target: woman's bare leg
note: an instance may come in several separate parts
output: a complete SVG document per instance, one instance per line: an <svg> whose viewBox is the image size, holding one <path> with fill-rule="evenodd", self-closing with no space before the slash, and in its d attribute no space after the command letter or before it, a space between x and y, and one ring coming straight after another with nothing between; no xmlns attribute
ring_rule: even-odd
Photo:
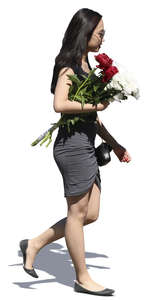
<svg viewBox="0 0 147 300"><path fill-rule="evenodd" d="M99 210L100 191L95 183L94 183L91 190L89 194L89 198L88 207L87 206L87 199L85 193L85 198L75 197L71 197L67 199L68 203L68 216L58 222L48 229L42 234L35 238L31 240L29 240L30 244L28 248L30 251L32 245L32 252L36 253L44 246L49 243L57 239L61 238L64 234L69 252L75 267L76 277L77 281L86 288L92 290L103 290L104 288L103 286L92 280L86 268L85 257L84 240L83 225L87 225L98 218ZM29 253L27 253L27 262L29 259ZM39 243L40 247L38 247L37 242ZM32 254L31 252L31 257L30 262L32 259ZM30 265L25 267L30 268ZM79 205L75 204L79 203Z"/></svg>
<svg viewBox="0 0 147 300"><path fill-rule="evenodd" d="M67 219L65 226L65 238L68 249L74 265L76 274L76 278L78 281L80 276L90 277L87 270L85 260L85 253L84 238L84 234L83 230L84 220L86 217L88 209L88 206L89 190L86 194L81 196L67 197L68 210Z"/></svg>
<svg viewBox="0 0 147 300"><path fill-rule="evenodd" d="M65 237L65 226L67 219L67 217L65 217L46 230L38 236L34 238L28 240L28 247L26 253L27 253L27 257L25 267L29 269L31 269L35 259L35 257L40 250L45 246L63 237ZM88 221L85 220L85 225L89 224ZM91 220L90 223L92 222Z"/></svg>
<svg viewBox="0 0 147 300"><path fill-rule="evenodd" d="M29 243L27 253L27 262L25 266L27 268L31 269L34 260L36 255L40 250L42 248L46 245L52 242L65 236L65 226L68 218L69 228L73 227L74 226L69 224L74 222L76 218L73 218L65 217L38 236L30 240L29 239ZM97 219L99 214L100 198L100 192L95 183L94 184L90 192L89 197L87 212L84 218L83 217L83 222L81 222L81 213L80 216L80 224L83 224L82 225L82 236L83 234L83 225L85 225L89 224L93 222ZM77 280L81 283L88 279L91 281L90 277L87 271L85 262L83 260L82 265L84 262L84 268L81 267L82 271L81 275L80 273L80 269L75 272L79 275L77 275ZM93 281L91 282L95 285L93 285L93 288L99 289L103 289L103 287L97 284ZM71 244L71 257L72 255L72 251L74 251L74 247L75 243L73 241L73 247ZM77 200L81 197L74 197L74 201L77 202ZM71 232L67 233L67 244L68 242L68 235L69 237ZM79 244L79 237L77 237L78 241L78 246ZM70 215L70 210L69 210L68 215L69 217ZM75 226L80 225L76 222ZM69 208L69 204L68 203L68 208ZM71 229L72 231L73 233L73 229ZM79 233L79 228L78 231Z"/></svg>
<svg viewBox="0 0 147 300"><path fill-rule="evenodd" d="M35 238L29 239L28 244L27 253L27 257L25 266L26 268L31 269L34 262L35 257L40 250L45 246L63 237L65 237L65 225L67 220L67 216L53 225ZM88 204L88 209L86 217L84 220L84 226L89 224L97 220L99 214L100 198L100 192L94 182L94 184L91 189Z"/></svg>
<svg viewBox="0 0 147 300"><path fill-rule="evenodd" d="M77 281L86 288L90 290L97 291L103 290L105 288L104 287L93 280L88 272L86 265L85 256L84 234L83 229L84 221L87 215L88 210L88 206L89 192L84 195L85 196L69 197L67 198L68 206L68 211L67 220L65 226L65 238L67 246L75 268L76 278Z"/></svg>

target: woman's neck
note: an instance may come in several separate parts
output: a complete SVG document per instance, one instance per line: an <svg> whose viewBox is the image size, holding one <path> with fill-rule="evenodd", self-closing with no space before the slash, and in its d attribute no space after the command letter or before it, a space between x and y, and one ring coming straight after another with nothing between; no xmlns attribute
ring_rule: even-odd
<svg viewBox="0 0 147 300"><path fill-rule="evenodd" d="M88 54L88 50L87 52L83 54L82 59L82 63L87 63Z"/></svg>

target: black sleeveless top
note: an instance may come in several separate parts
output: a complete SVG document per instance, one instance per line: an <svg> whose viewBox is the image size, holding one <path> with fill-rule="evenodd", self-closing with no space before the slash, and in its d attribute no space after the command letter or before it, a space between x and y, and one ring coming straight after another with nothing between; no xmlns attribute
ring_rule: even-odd
<svg viewBox="0 0 147 300"><path fill-rule="evenodd" d="M87 121L94 122L96 119L97 115L97 111L90 111L88 112L80 113L76 113L72 114L61 113L61 117L64 114L64 116L65 114L67 119L75 116L80 116L86 120ZM72 68L75 74L77 74L78 77L82 79L82 78L83 77L79 76L83 74L88 76L88 73L83 70L82 67L76 64L75 64L70 68ZM90 70L92 70L89 64L88 59L87 61L88 65ZM96 76L94 73L93 76Z"/></svg>

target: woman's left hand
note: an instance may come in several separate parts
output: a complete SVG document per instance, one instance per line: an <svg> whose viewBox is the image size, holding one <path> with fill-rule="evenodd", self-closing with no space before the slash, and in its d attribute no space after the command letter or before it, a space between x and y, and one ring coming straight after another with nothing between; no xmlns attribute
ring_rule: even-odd
<svg viewBox="0 0 147 300"><path fill-rule="evenodd" d="M121 162L127 162L127 163L131 161L131 157L127 150L123 147L123 146L119 145L114 148L113 149L114 152L118 158Z"/></svg>

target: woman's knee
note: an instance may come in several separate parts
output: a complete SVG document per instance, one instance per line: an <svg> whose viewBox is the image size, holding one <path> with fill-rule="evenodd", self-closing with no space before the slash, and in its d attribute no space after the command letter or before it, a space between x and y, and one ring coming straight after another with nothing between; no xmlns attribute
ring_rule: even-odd
<svg viewBox="0 0 147 300"><path fill-rule="evenodd" d="M85 224L89 224L94 222L98 219L99 215L99 213L96 214L95 212L95 214L88 216L86 214L85 218L84 222L85 220Z"/></svg>
<svg viewBox="0 0 147 300"><path fill-rule="evenodd" d="M100 191L96 184L94 183L91 190L89 198L88 206L88 210L87 214L85 218L85 222L88 224L94 222L98 219L99 215L100 203Z"/></svg>

